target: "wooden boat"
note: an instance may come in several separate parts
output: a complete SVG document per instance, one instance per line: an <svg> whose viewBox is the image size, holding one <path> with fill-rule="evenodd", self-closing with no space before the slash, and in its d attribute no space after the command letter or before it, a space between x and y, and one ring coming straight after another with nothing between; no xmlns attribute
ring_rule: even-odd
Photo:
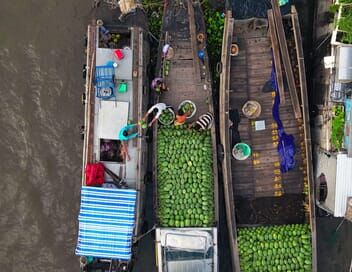
<svg viewBox="0 0 352 272"><path fill-rule="evenodd" d="M155 184L155 210L157 214L156 243L156 261L159 271L218 271L217 240L218 202L215 125L201 133L183 126L177 128L172 124L168 126L159 125L154 127L153 146L154 154L153 165L153 180ZM203 114L209 112L213 114L212 93L207 54L205 49L206 39L205 27L200 3L187 0L170 1L165 5L160 44L160 56L159 65L160 71L157 77L163 78L164 82L169 90L155 97L155 103L164 103L177 109L181 102L185 100L190 100L195 104L197 109L195 115L187 121L188 124L194 122ZM191 152L201 152L199 146L190 147L187 151L181 151L172 159L174 155L166 156L162 154L162 149L181 149L193 142L192 137L197 138L200 134L209 140L210 151L205 159L211 173L205 173L209 187L206 194L210 194L210 198L203 196L208 202L203 201L200 189L206 183L199 173L197 178L189 178L202 167ZM168 53L164 55L162 51L165 45L170 46ZM206 209L211 215L203 215L202 209ZM183 185L181 193L177 190ZM173 164L178 164L175 171ZM167 199L163 198L162 194L166 194ZM174 131L179 136L173 136ZM182 171L179 167L182 162ZM200 185L194 185L196 181ZM167 132L169 136L165 138ZM193 187L189 184L193 182Z"/></svg>
<svg viewBox="0 0 352 272"><path fill-rule="evenodd" d="M81 270L86 271L131 271L138 239L143 221L144 191L144 177L146 173L146 162L147 144L145 138L137 137L123 143L118 133L128 122L137 123L142 117L147 107L148 101L146 67L149 61L149 46L143 26L145 19L142 12L137 9L135 15L131 16L122 23L118 19L119 13L117 9L112 9L102 6L96 11L96 18L88 26L87 34L86 79L86 88L83 97L85 108L81 203L79 218L79 229L76 255L80 256ZM88 167L103 176L103 184L93 186L99 179L92 174L88 175ZM137 131L141 133L141 127Z"/></svg>
<svg viewBox="0 0 352 272"><path fill-rule="evenodd" d="M292 7L291 13L282 18L277 5L273 2L273 10L268 10L268 19L255 18L244 20L235 20L229 10L226 16L222 52L222 69L220 85L220 135L223 151L222 165L226 211L233 265L236 271L269 271L266 266L275 266L277 270L270 271L286 271L305 266L305 271L317 271L315 214L314 205L314 194L307 92L301 36L296 9ZM296 149L295 160L297 165L291 170L285 173L280 170L281 162L277 147L281 140L278 134L277 125L273 117L272 108L275 97L279 94L281 99L280 116L286 133L294 136ZM287 257L279 248L281 244L290 239L290 233L301 233L293 229L284 235L286 229L300 228L302 224L309 224L307 230L310 234L305 241L310 241L306 253L307 263L296 258L300 253L291 252ZM262 109L260 115L252 119L246 117L241 109L247 101L258 101ZM251 149L251 156L244 160L236 160L233 156L233 146L239 142L247 144ZM263 87L271 78L273 62L277 73L273 75L278 88L276 92L271 88L268 93L263 91ZM283 241L276 244L271 241L271 232L277 232ZM231 54L231 46L237 46L239 50L236 54ZM248 252L246 247L248 238L253 247ZM299 235L293 245L299 245L301 241ZM267 249L275 245L274 252ZM273 265L270 260L279 258ZM258 239L266 239L256 245ZM280 260L280 255L284 256L287 260ZM258 264L257 260L262 260L263 264ZM287 84L282 78L287 78Z"/></svg>

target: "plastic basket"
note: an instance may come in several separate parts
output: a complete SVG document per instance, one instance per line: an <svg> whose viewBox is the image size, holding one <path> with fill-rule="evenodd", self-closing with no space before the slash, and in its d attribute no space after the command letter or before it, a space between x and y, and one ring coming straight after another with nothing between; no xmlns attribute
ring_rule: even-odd
<svg viewBox="0 0 352 272"><path fill-rule="evenodd" d="M196 113L197 112L197 108L194 102L190 100L185 100L181 102L178 107L178 110L182 108L181 107L187 103L188 103L192 104L194 109L191 115L186 118L189 119L193 117Z"/></svg>
<svg viewBox="0 0 352 272"><path fill-rule="evenodd" d="M175 112L171 109L173 108L166 108L165 112L166 111L167 111L171 112L173 116L172 120L168 123L165 123L160 120L160 118L158 119L159 123L161 123L163 125L170 125L174 123L175 119Z"/></svg>
<svg viewBox="0 0 352 272"><path fill-rule="evenodd" d="M96 66L95 82L96 92L96 96L99 98L106 99L110 99L110 98L115 96L115 70L113 66L114 65L108 65L100 66Z"/></svg>

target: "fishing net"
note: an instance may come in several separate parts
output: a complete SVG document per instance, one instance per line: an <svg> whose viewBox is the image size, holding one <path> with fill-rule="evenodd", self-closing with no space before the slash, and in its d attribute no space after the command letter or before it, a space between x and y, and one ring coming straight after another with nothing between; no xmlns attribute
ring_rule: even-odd
<svg viewBox="0 0 352 272"><path fill-rule="evenodd" d="M274 63L273 61L271 77L271 82L272 86L275 91L275 97L273 106L272 111L273 118L277 124L278 137L279 137L278 143L278 147L277 147L280 159L280 169L283 174L287 172L295 167L295 159L296 149L293 135L286 134L281 120L279 111L280 109L280 96L276 80L276 73Z"/></svg>

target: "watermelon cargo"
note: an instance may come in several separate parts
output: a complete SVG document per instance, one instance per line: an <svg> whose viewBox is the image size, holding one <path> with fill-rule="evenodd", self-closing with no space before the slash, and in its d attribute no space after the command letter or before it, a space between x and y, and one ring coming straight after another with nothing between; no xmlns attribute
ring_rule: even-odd
<svg viewBox="0 0 352 272"><path fill-rule="evenodd" d="M268 11L268 18L254 18L239 20L232 19L232 12L228 11L225 19L222 55L222 70L220 81L220 139L224 152L222 163L224 182L225 201L233 266L236 271L317 271L314 195L307 94L302 46L297 13L293 5L290 14L282 16L276 1L272 1L273 9ZM251 154L246 160L239 160L231 155L233 148L239 141L251 147ZM245 112L243 106L249 101L256 101L261 106L250 109L255 117ZM235 44L240 49L237 55L231 55L231 47Z"/></svg>
<svg viewBox="0 0 352 272"><path fill-rule="evenodd" d="M181 108L185 111L190 111L185 124L176 126L169 120L172 116L168 113L162 116L158 126L154 127L154 163L153 172L155 184L155 207L157 218L156 241L156 254L158 271L218 271L217 240L218 202L215 125L209 124L209 128L201 131L188 127L206 113L213 115L211 80L208 65L208 59L205 47L206 42L204 21L200 3L187 0L182 1L170 1L165 7L160 43L159 72L156 76L162 78L169 90L156 96L155 103L162 102L171 107L175 110Z"/></svg>

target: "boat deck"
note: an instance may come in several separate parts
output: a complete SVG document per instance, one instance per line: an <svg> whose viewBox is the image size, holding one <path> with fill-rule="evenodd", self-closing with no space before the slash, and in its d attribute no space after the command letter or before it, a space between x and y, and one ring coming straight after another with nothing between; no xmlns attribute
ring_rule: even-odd
<svg viewBox="0 0 352 272"><path fill-rule="evenodd" d="M238 129L241 141L248 144L252 150L252 156L246 160L240 161L231 159L234 195L248 198L252 198L280 196L284 194L301 194L303 190L303 180L306 176L303 170L304 152L304 138L302 120L295 118L290 96L288 92L285 92L285 105L280 104L280 115L286 133L294 135L296 148L296 168L286 173L280 173L280 162L277 149L278 142L277 126L272 116L272 108L275 92L262 92L264 84L270 79L272 66L271 42L267 32L267 20L255 20L235 21L234 25L232 43L237 43L239 47L239 56L231 57L230 76L229 110L238 110L241 118ZM242 107L247 100L254 100L260 103L262 110L260 115L257 119L251 120L242 115ZM255 32L251 29L256 26Z"/></svg>
<svg viewBox="0 0 352 272"><path fill-rule="evenodd" d="M159 101L171 106L177 111L178 105L183 101L189 99L196 103L197 111L194 117L190 121L196 120L200 115L210 111L209 105L211 102L211 87L209 77L208 68L202 63L198 57L198 51L203 46L196 41L196 35L194 10L191 5L186 5L182 8L169 9L170 14L168 22L164 26L163 30L165 43L170 44L174 51L174 55L170 62L170 70L168 75L164 79L166 84L169 88L169 91L159 97Z"/></svg>
<svg viewBox="0 0 352 272"><path fill-rule="evenodd" d="M312 271L317 271L314 185L312 174L311 146L307 94L303 52L298 16L295 7L291 6L291 14L281 17L276 1L272 1L274 8L268 11L268 19L233 20L231 11L226 15L222 53L222 70L220 84L220 136L224 154L222 165L224 180L224 193L232 259L236 271L240 271L240 257L238 253L237 228L243 227L265 225L302 224L310 223L312 238ZM270 85L273 61L275 64L277 85L281 100L280 115L285 133L293 135L296 149L295 158L296 166L287 173L281 173L278 146L277 124L272 115L275 93ZM252 148L252 155L244 161L235 160L231 153L233 146L239 142L247 143ZM242 107L249 100L256 100L261 106L261 113L255 120L249 120L242 112ZM231 44L237 44L239 48L238 56L231 56ZM234 114L237 109L239 118Z"/></svg>
<svg viewBox="0 0 352 272"><path fill-rule="evenodd" d="M134 113L133 109L137 107L134 103L134 97L138 96L133 89L132 73L133 59L133 50L130 48L121 49L124 55L123 59L117 61L114 55L114 49L101 48L97 48L96 53L96 66L103 66L113 59L118 65L115 71L115 78L116 82L123 81L127 84L127 92L123 93L116 93L116 97L108 100L103 100L96 97L95 100L95 122L96 134L94 138L94 155L96 161L103 161L100 155L100 143L101 139L118 140L118 136L120 129L126 125L129 119L136 122L138 117L133 115ZM128 146L128 152L131 159L130 161L125 161L120 163L104 161L104 165L118 175L123 177L130 188L135 188L137 179L138 150L136 144L136 139L132 140L127 142ZM112 180L110 176L106 174L105 179L108 180Z"/></svg>
<svg viewBox="0 0 352 272"><path fill-rule="evenodd" d="M195 103L197 110L195 115L187 121L187 125L198 119L200 115L209 112L214 113L213 106L212 93L205 39L201 41L197 40L197 35L201 33L206 39L204 22L200 3L188 0L173 0L166 3L164 9L163 27L161 35L159 52L162 52L162 47L166 44L170 45L174 54L169 60L162 59L159 55L158 76L163 78L165 83L169 90L154 98L155 102L162 102L174 108L176 113L180 103L185 100L190 100ZM214 201L215 216L214 225L210 228L199 227L161 228L156 228L156 255L158 266L158 271L218 271L218 254L217 241L218 237L217 224L219 220L218 213L218 195L217 156L215 124L210 131L212 140L213 152ZM154 209L158 211L158 174L157 160L158 156L153 157L154 203ZM157 155L157 148L158 126L154 126L153 149ZM203 242L198 242L207 236L212 248L207 248L204 252ZM178 238L162 239L163 234L177 233ZM205 56L204 63L198 56L198 51L204 49ZM196 236L196 245L189 242L191 236ZM165 62L169 61L169 72L165 74ZM202 249L197 248L195 256L189 255L194 252L194 247L201 245ZM170 255L165 253L170 249L174 252ZM174 241L174 245L164 245ZM188 252L185 256L183 252ZM188 243L184 243L187 239Z"/></svg>
<svg viewBox="0 0 352 272"><path fill-rule="evenodd" d="M138 138L128 141L128 153L130 160L124 161L106 160L101 157L101 148L102 142L113 140L119 142L118 135L121 128L126 125L128 121L136 122L142 117L147 105L147 99L143 99L145 82L144 83L145 73L142 68L145 63L145 57L143 51L143 31L139 28L132 28L126 31L121 27L110 28L117 32L123 31L124 35L129 35L128 39L122 39L119 45L123 56L122 60L117 60L114 54L114 49L100 47L99 42L99 34L98 28L94 23L89 26L88 31L87 68L88 66L86 98L87 104L85 111L85 125L87 137L85 137L84 151L83 172L85 168L86 163L102 161L107 168L124 179L130 188L138 188L137 182L141 180L141 174L139 170L146 162L140 161L146 150L145 144ZM117 68L114 68L115 96L110 99L101 99L96 96L95 80L96 66L105 66L112 62L117 63ZM126 83L127 88L127 92L117 92L117 85L122 82ZM104 178L110 182L112 179L107 173ZM82 181L84 185L84 172L82 174Z"/></svg>

